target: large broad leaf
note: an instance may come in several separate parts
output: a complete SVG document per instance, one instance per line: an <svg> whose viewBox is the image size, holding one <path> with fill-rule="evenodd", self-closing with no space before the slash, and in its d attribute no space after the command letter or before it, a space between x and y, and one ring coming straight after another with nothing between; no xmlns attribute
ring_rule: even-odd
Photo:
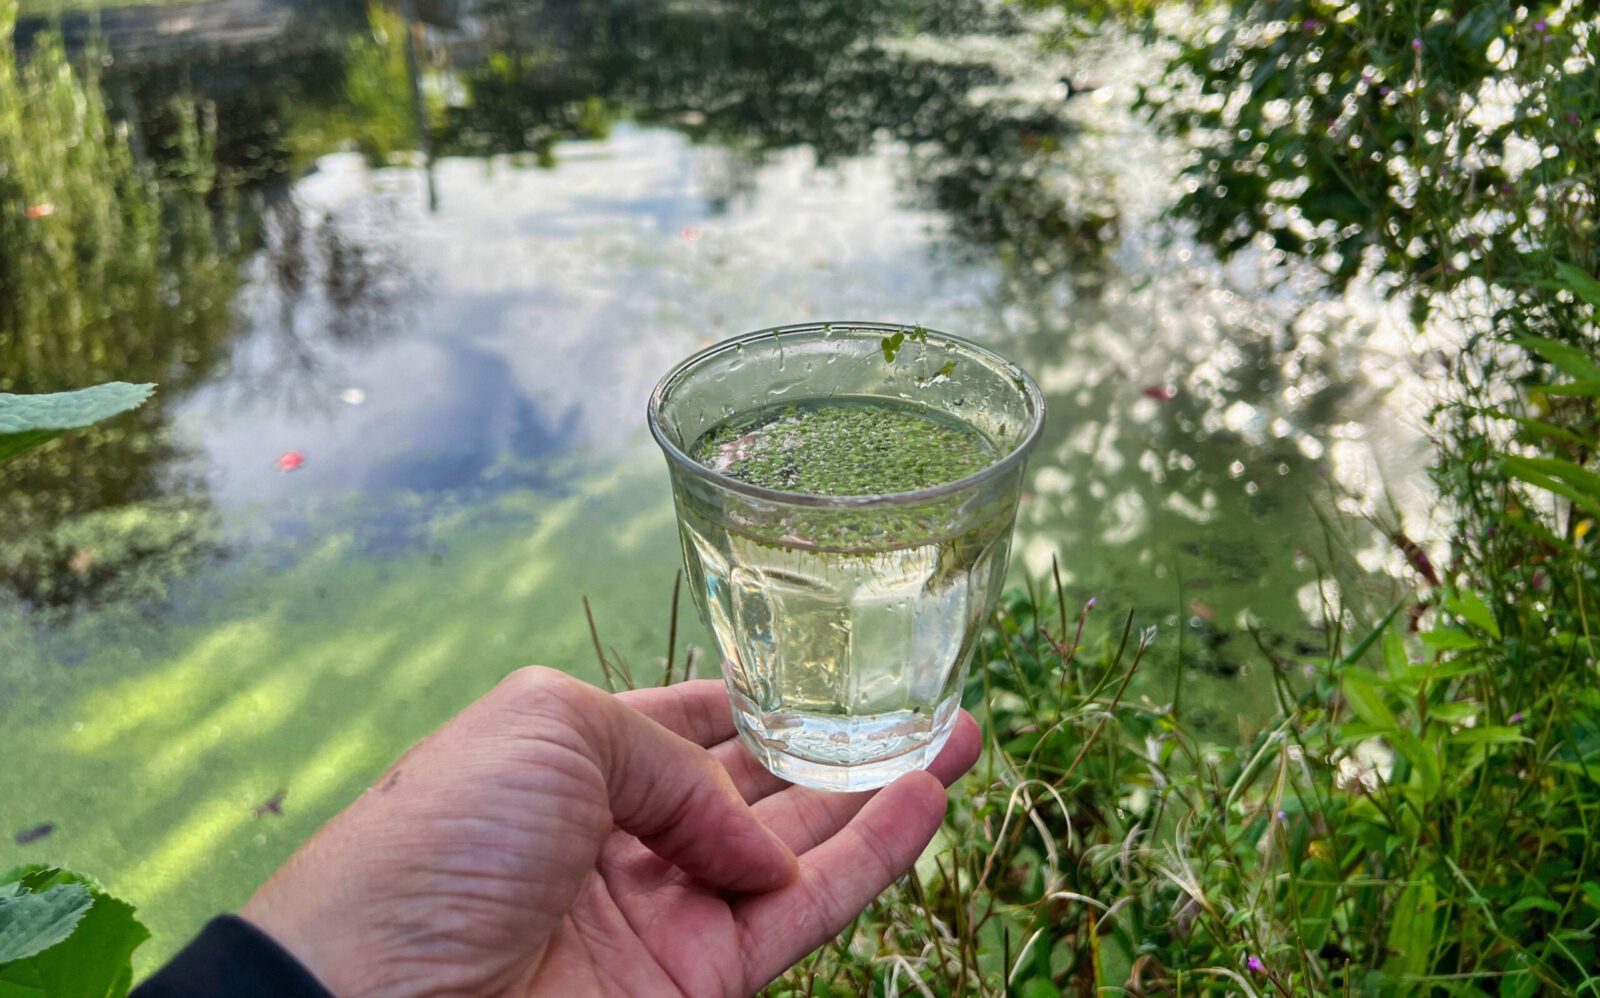
<svg viewBox="0 0 1600 998"><path fill-rule="evenodd" d="M135 918L132 906L108 893L94 880L59 868L27 867L0 878L0 882L20 881L24 889L42 895L60 886L75 885L85 888L94 901L67 938L27 958L0 965L0 998L13 994L29 996L32 990L50 998L119 998L130 990L132 977L131 957L135 949L149 937L149 931Z"/></svg>
<svg viewBox="0 0 1600 998"><path fill-rule="evenodd" d="M0 887L0 965L30 957L59 943L69 936L93 904L93 900L87 888L80 884L62 884L41 893L28 892L19 883L14 885L15 891L7 897L7 887Z"/></svg>
<svg viewBox="0 0 1600 998"><path fill-rule="evenodd" d="M77 391L42 395L16 395L0 393L0 464L69 430L87 426L135 408L149 398L155 385L113 382Z"/></svg>

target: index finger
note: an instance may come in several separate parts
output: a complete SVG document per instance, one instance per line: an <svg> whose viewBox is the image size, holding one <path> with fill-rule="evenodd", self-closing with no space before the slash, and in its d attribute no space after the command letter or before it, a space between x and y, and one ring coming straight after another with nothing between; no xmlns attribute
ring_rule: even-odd
<svg viewBox="0 0 1600 998"><path fill-rule="evenodd" d="M645 688L620 693L615 696L629 707L684 738L704 747L713 746L734 737L735 727L724 681L706 679L685 682L665 687Z"/></svg>
<svg viewBox="0 0 1600 998"><path fill-rule="evenodd" d="M919 770L901 777L875 794L850 822L828 840L800 857L800 876L776 890L743 898L734 904L747 991L756 991L810 952L836 935L892 883L910 869L942 823L946 807L946 790L937 776Z"/></svg>

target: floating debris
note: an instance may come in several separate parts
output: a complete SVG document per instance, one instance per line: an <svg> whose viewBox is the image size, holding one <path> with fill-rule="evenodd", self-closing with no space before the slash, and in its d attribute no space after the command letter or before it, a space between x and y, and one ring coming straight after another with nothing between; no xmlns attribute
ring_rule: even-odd
<svg viewBox="0 0 1600 998"><path fill-rule="evenodd" d="M19 846L26 846L39 841L51 835L57 829L53 822L43 822L31 827L17 831L13 837L15 843Z"/></svg>
<svg viewBox="0 0 1600 998"><path fill-rule="evenodd" d="M300 468L305 462L305 457L303 453L298 451L287 451L276 460L276 469L281 472L291 472Z"/></svg>
<svg viewBox="0 0 1600 998"><path fill-rule="evenodd" d="M252 811L253 818L259 819L268 815L283 816L282 805L286 795L286 790L280 789L266 800L254 807Z"/></svg>

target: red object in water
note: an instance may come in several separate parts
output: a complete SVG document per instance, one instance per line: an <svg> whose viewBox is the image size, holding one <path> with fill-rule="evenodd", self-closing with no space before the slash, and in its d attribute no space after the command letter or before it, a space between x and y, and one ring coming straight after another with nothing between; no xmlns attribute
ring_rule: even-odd
<svg viewBox="0 0 1600 998"><path fill-rule="evenodd" d="M1145 396L1161 402L1167 402L1175 398L1176 392L1174 389L1164 385L1152 385L1144 388L1143 393Z"/></svg>
<svg viewBox="0 0 1600 998"><path fill-rule="evenodd" d="M27 207L25 213L27 218L32 219L41 219L53 215L55 210L54 205L47 203L39 203Z"/></svg>
<svg viewBox="0 0 1600 998"><path fill-rule="evenodd" d="M287 451L277 459L276 466L280 472L288 472L296 470L305 463L305 457L303 453L298 451Z"/></svg>

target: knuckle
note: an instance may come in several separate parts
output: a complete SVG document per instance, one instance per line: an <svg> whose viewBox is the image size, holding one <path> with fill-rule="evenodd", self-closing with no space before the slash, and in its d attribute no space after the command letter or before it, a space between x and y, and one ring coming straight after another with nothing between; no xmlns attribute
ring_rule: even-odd
<svg viewBox="0 0 1600 998"><path fill-rule="evenodd" d="M552 668L534 665L520 668L506 676L497 686L495 692L517 702L536 702L562 695L565 687L578 684L576 680Z"/></svg>

